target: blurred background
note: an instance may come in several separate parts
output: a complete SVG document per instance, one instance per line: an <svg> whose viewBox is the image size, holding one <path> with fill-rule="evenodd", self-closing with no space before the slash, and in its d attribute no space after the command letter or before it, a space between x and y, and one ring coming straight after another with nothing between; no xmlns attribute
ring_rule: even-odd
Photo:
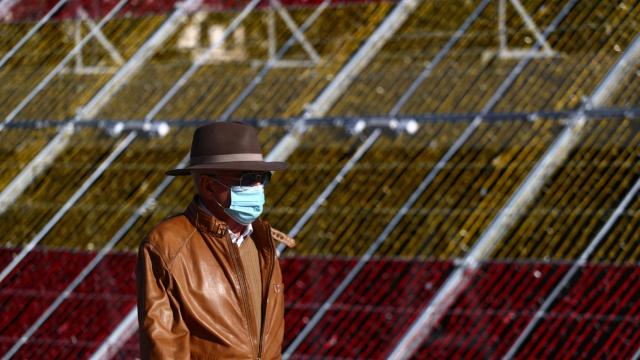
<svg viewBox="0 0 640 360"><path fill-rule="evenodd" d="M134 271L137 246L151 228L167 216L184 211L193 193L191 178L167 178L163 172L187 161L193 129L208 122L242 120L257 126L268 159L288 161L290 170L276 173L267 189L266 220L298 241L296 249L279 249L285 282L286 327L283 351L286 358L417 358L638 358L640 354L640 27L640 1L550 0L187 0L180 2L164 0L0 0L0 352L4 359L133 359L139 356Z"/></svg>

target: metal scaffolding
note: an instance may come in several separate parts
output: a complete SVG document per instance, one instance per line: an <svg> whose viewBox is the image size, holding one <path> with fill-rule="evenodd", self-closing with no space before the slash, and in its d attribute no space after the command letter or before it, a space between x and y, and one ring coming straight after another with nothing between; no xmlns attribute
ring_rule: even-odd
<svg viewBox="0 0 640 360"><path fill-rule="evenodd" d="M480 263L491 251L539 192L546 180L566 158L578 139L586 120L583 114L584 109L579 109L571 119L563 132L532 171L527 178L476 243L443 285L438 292L404 336L391 355L395 359L405 359L410 357L426 337L430 334L437 322L460 293L465 289ZM628 72L628 64L636 61L639 53L640 34L625 53L614 66L609 73L589 99L587 104L601 105L606 99L620 84L620 80Z"/></svg>

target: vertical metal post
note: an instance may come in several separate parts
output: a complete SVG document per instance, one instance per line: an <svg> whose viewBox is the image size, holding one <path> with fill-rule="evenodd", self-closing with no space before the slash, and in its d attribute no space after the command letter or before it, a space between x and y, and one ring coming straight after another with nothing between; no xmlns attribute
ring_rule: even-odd
<svg viewBox="0 0 640 360"><path fill-rule="evenodd" d="M507 49L508 45L507 37L506 16L506 0L499 0L498 8L498 12L499 18L498 17L499 37L499 46L500 50Z"/></svg>

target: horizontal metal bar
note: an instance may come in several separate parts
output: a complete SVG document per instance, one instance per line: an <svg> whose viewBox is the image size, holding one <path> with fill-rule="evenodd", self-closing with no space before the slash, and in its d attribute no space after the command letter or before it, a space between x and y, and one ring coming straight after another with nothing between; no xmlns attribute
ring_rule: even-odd
<svg viewBox="0 0 640 360"><path fill-rule="evenodd" d="M469 122L482 114L471 112L458 114L454 113L429 114L414 116L393 116L339 117L330 117L307 120L307 125L314 126L323 126L346 127L354 126L358 122L364 121L366 127L388 127L393 120L397 124L412 120L420 124L434 122ZM510 121L533 121L539 119L566 119L576 114L579 110L565 110L561 111L509 112L489 113L483 116L483 121L487 122ZM110 129L122 126L122 130L135 130L156 132L156 127L148 128L144 121L136 119L126 120L95 119L84 121L80 123L74 123L74 127L101 128ZM630 108L595 108L583 111L585 116L592 119L607 118L625 118L636 119L640 118L640 108L634 107ZM5 124L2 128L33 129L62 128L72 121L44 120L27 120ZM196 127L211 123L213 119L175 120L157 119L158 124L166 125L170 128L183 128ZM273 118L271 119L247 119L241 120L256 127L279 126L290 126L299 118L291 118L285 119Z"/></svg>

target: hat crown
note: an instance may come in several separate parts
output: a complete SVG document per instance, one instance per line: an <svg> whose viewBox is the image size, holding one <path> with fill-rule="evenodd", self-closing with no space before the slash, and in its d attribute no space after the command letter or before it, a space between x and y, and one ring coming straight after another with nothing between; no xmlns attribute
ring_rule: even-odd
<svg viewBox="0 0 640 360"><path fill-rule="evenodd" d="M262 154L256 130L251 126L246 124L235 122L220 122L198 127L194 133L191 150L191 159L204 156L208 156L238 154Z"/></svg>
<svg viewBox="0 0 640 360"><path fill-rule="evenodd" d="M166 174L173 176L188 175L192 173L206 173L210 171L232 170L245 171L274 171L285 170L287 166L286 162L278 161L267 162L263 157L257 131L253 126L240 122L219 122L201 126L195 130L191 147L189 164L185 167L167 171Z"/></svg>

